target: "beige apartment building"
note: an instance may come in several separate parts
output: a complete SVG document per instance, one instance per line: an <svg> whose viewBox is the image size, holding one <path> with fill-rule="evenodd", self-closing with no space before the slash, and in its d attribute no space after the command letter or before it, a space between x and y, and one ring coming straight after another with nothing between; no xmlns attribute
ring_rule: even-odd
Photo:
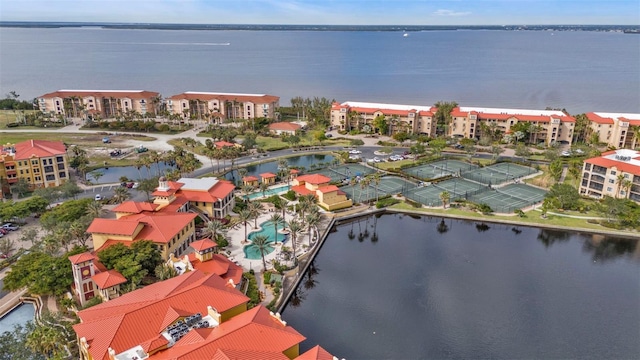
<svg viewBox="0 0 640 360"><path fill-rule="evenodd" d="M617 148L625 148L634 149L640 146L640 114L622 113L589 112L585 114L589 120L590 134L597 134L599 143L605 143L609 146Z"/></svg>
<svg viewBox="0 0 640 360"><path fill-rule="evenodd" d="M389 125L389 131L388 136L399 132L416 133L422 133L430 135L435 134L436 125L433 119L435 113L437 109L433 107L410 105L386 104L378 103L356 102L345 102L341 104L337 103L333 103L331 111L331 125L341 130L349 131L356 129L365 132L374 132L375 126L374 121L377 117L381 116L385 118Z"/></svg>
<svg viewBox="0 0 640 360"><path fill-rule="evenodd" d="M483 125L495 128L503 134L512 134L511 128L518 123L525 122L531 124L530 131L530 138L524 140L531 143L538 143L543 142L548 145L555 142L571 144L574 131L575 122L574 118L560 111L491 108L469 107L456 107L451 113L451 122L447 128L447 135L452 137L471 138L480 138Z"/></svg>
<svg viewBox="0 0 640 360"><path fill-rule="evenodd" d="M258 118L275 118L275 114L276 110L279 106L279 97L271 95L257 94L224 93L202 92L185 92L170 97L166 101L167 110L172 114L180 115L184 118L206 119L215 123L219 124L227 120L244 120Z"/></svg>
<svg viewBox="0 0 640 360"><path fill-rule="evenodd" d="M603 153L601 156L585 160L583 165L582 180L579 190L580 194L597 198L605 196L609 196L617 198L628 198L640 203L640 152L635 150L627 149L620 149Z"/></svg>
<svg viewBox="0 0 640 360"><path fill-rule="evenodd" d="M8 193L9 189L4 185L12 185L18 182L19 179L23 179L28 183L31 190L38 188L59 186L66 182L69 178L69 167L66 152L66 147L63 142L56 141L36 140L28 140L14 145L4 145L0 154L0 181L2 181L2 193Z"/></svg>
<svg viewBox="0 0 640 360"><path fill-rule="evenodd" d="M37 105L40 111L48 114L61 115L67 118L95 118L107 119L137 114L141 115L154 116L158 113L162 103L162 98L158 92L138 90L60 90L37 97Z"/></svg>

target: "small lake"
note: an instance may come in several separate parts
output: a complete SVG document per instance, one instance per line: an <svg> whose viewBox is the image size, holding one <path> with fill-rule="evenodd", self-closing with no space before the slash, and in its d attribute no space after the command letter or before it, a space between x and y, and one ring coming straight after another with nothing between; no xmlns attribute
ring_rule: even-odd
<svg viewBox="0 0 640 360"><path fill-rule="evenodd" d="M0 333L7 331L12 331L15 326L20 325L24 326L29 321L34 321L35 307L31 304L27 303L23 303L17 307L0 319Z"/></svg>
<svg viewBox="0 0 640 360"><path fill-rule="evenodd" d="M324 154L315 154L311 155L297 156L286 158L289 167L310 169L312 165L325 164L330 164L333 160L335 156ZM278 161L276 160L256 165L245 166L241 166L247 170L247 175L255 176L259 178L259 174L269 172L277 174L278 170ZM238 180L239 177L236 169L235 171L229 172L224 175L226 179L234 182Z"/></svg>
<svg viewBox="0 0 640 360"><path fill-rule="evenodd" d="M284 312L282 318L308 338L301 346L301 352L318 343L339 358L361 359L640 359L640 251L637 240L624 239L535 228L395 214L362 219L335 227Z"/></svg>
<svg viewBox="0 0 640 360"><path fill-rule="evenodd" d="M139 169L134 166L112 167L97 169L86 174L86 179L90 181L94 184L98 184L119 183L122 176L126 176L128 179L133 180L145 179L157 176L164 173L165 171L174 169L174 167L163 163L156 164L154 163L148 168L144 167L144 166ZM96 182L93 174L100 173L102 174Z"/></svg>

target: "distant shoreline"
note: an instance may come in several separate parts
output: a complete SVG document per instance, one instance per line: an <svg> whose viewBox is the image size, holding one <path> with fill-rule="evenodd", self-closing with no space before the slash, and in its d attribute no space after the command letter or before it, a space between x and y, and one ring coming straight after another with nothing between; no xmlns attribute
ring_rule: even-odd
<svg viewBox="0 0 640 360"><path fill-rule="evenodd" d="M15 21L0 21L0 27L25 28L71 28L96 27L106 29L136 29L159 30L207 30L214 31L235 30L258 31L360 31L393 32L404 31L408 32L433 31L480 30L513 31L589 31L635 33L640 32L640 25L502 25L282 25L260 24L173 24L151 23L110 23L88 22L37 22Z"/></svg>

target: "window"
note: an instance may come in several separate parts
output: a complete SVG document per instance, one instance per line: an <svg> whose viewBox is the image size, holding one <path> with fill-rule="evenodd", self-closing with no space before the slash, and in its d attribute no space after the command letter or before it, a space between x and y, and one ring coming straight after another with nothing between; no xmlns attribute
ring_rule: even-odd
<svg viewBox="0 0 640 360"><path fill-rule="evenodd" d="M40 180L41 182L41 177L40 176L36 176L35 179L35 181L39 182Z"/></svg>
<svg viewBox="0 0 640 360"><path fill-rule="evenodd" d="M615 180L611 179L610 179L607 181L611 184L614 184L615 182Z"/></svg>
<svg viewBox="0 0 640 360"><path fill-rule="evenodd" d="M618 173L615 171L611 171L611 175L615 175Z"/></svg>
<svg viewBox="0 0 640 360"><path fill-rule="evenodd" d="M64 170L65 166L64 167L64 163L59 163L58 166L58 170Z"/></svg>
<svg viewBox="0 0 640 360"><path fill-rule="evenodd" d="M66 177L66 173L64 172L59 172L59 178L64 178Z"/></svg>
<svg viewBox="0 0 640 360"><path fill-rule="evenodd" d="M53 172L53 166L45 166L44 169L45 173Z"/></svg>
<svg viewBox="0 0 640 360"><path fill-rule="evenodd" d="M55 180L55 175L46 175L46 179L47 181L51 181Z"/></svg>
<svg viewBox="0 0 640 360"><path fill-rule="evenodd" d="M612 191L612 188L611 187L607 187L607 191L610 192Z"/></svg>
<svg viewBox="0 0 640 360"><path fill-rule="evenodd" d="M38 161L36 160L32 160L31 164L34 165L38 165Z"/></svg>
<svg viewBox="0 0 640 360"><path fill-rule="evenodd" d="M62 156L58 156L57 158L56 156L56 162L60 163L64 162L64 160Z"/></svg>

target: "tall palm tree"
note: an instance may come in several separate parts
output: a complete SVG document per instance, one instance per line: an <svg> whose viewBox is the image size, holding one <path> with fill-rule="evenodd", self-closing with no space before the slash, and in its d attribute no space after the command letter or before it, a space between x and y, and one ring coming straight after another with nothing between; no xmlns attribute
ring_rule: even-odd
<svg viewBox="0 0 640 360"><path fill-rule="evenodd" d="M297 262L296 250L297 238L303 230L303 226L301 222L297 220L291 220L288 225L289 232L290 232L292 248L293 252L294 260L295 258Z"/></svg>
<svg viewBox="0 0 640 360"><path fill-rule="evenodd" d="M209 221L205 227L203 231L203 235L210 238L214 240L216 240L218 234L222 232L224 224L221 221L217 219L212 219L214 220Z"/></svg>
<svg viewBox="0 0 640 360"><path fill-rule="evenodd" d="M376 171L376 172L371 175L370 174L372 182L375 184L375 189L376 201L378 201L379 200L378 187L380 183L381 179L381 175L380 173Z"/></svg>
<svg viewBox="0 0 640 360"><path fill-rule="evenodd" d="M257 229L257 220L259 217L261 213L262 209L262 205L261 203L256 201L253 201L248 203L247 208L251 214L252 215L252 219L254 219L254 228Z"/></svg>
<svg viewBox="0 0 640 360"><path fill-rule="evenodd" d="M248 222L252 219L252 214L247 209L243 209L238 213L240 224L241 222L244 226L244 238L243 242L247 242L247 226Z"/></svg>
<svg viewBox="0 0 640 360"><path fill-rule="evenodd" d="M268 239L268 237L264 235L257 235L252 241L252 243L259 251L260 252L263 264L263 271L266 271L266 268L265 253L268 249L269 244Z"/></svg>
<svg viewBox="0 0 640 360"><path fill-rule="evenodd" d="M87 206L86 210L88 215L89 215L93 218L99 218L102 213L102 205L100 202L94 201L95 202L90 202Z"/></svg>
<svg viewBox="0 0 640 360"><path fill-rule="evenodd" d="M278 213L274 213L269 219L272 223L274 228L275 244L276 246L278 242L278 226L283 223L283 219L281 215Z"/></svg>
<svg viewBox="0 0 640 360"><path fill-rule="evenodd" d="M633 182L630 180L625 180L622 182L622 186L625 190L625 198L629 198L630 194L630 190L633 185Z"/></svg>
<svg viewBox="0 0 640 360"><path fill-rule="evenodd" d="M616 192L616 198L618 198L620 197L620 193L622 186L623 182L626 180L623 174L619 174L616 178L617 189Z"/></svg>
<svg viewBox="0 0 640 360"><path fill-rule="evenodd" d="M311 245L312 234L311 229L319 224L321 218L318 212L311 212L305 216L305 221L307 226L307 230L309 235L309 239L308 246L312 246Z"/></svg>
<svg viewBox="0 0 640 360"><path fill-rule="evenodd" d="M450 194L448 191L444 191L440 193L439 197L443 204L443 206L446 210L446 207L450 199Z"/></svg>
<svg viewBox="0 0 640 360"><path fill-rule="evenodd" d="M130 198L130 194L127 188L121 186L114 189L114 199L117 203L121 203L125 201Z"/></svg>
<svg viewBox="0 0 640 360"><path fill-rule="evenodd" d="M262 182L259 184L260 190L262 193L263 197L266 197L266 192L268 189L268 184L264 182Z"/></svg>

